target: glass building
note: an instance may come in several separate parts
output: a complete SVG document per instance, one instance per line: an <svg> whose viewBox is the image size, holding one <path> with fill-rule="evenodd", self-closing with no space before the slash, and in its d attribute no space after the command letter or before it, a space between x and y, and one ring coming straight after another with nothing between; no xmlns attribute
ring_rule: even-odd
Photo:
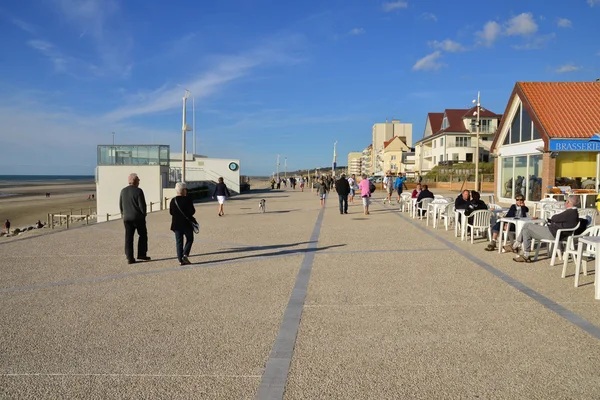
<svg viewBox="0 0 600 400"><path fill-rule="evenodd" d="M168 145L98 145L97 152L97 166L120 165L152 165L169 166L170 148Z"/></svg>

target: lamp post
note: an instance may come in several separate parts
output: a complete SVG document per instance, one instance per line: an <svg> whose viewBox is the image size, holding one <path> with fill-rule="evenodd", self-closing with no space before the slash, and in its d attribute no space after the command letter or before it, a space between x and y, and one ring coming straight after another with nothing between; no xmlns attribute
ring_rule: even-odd
<svg viewBox="0 0 600 400"><path fill-rule="evenodd" d="M285 157L284 160L284 179L288 180L287 179L287 157Z"/></svg>
<svg viewBox="0 0 600 400"><path fill-rule="evenodd" d="M279 178L279 172L280 160L280 156L278 153L277 158L276 170L277 172L277 178Z"/></svg>
<svg viewBox="0 0 600 400"><path fill-rule="evenodd" d="M192 99L193 109L193 122L192 126L193 132L193 154L195 157L196 151L196 127L195 108L195 98L193 95Z"/></svg>
<svg viewBox="0 0 600 400"><path fill-rule="evenodd" d="M481 108L480 97L480 92L478 92L477 100L473 100L473 103L476 103L477 111L473 112L476 117L476 145L475 166L475 190L479 192L479 151L480 121L480 112Z"/></svg>
<svg viewBox="0 0 600 400"><path fill-rule="evenodd" d="M337 141L335 141L334 144L333 158L332 169L332 179L335 175L336 161L337 154L336 153L336 149Z"/></svg>
<svg viewBox="0 0 600 400"><path fill-rule="evenodd" d="M114 147L115 143L115 134L116 133L112 132L112 144Z"/></svg>

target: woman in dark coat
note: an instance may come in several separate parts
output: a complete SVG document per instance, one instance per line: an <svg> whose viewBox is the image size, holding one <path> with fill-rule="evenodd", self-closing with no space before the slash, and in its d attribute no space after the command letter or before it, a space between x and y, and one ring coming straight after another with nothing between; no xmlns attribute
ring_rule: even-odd
<svg viewBox="0 0 600 400"><path fill-rule="evenodd" d="M191 198L187 197L187 189L184 183L179 182L175 187L177 196L171 199L170 206L170 213L172 217L171 230L175 233L176 243L177 257L181 265L187 265L192 263L188 259L194 239L194 235L192 222L196 222L194 217L195 209ZM185 238L185 247L184 244L184 236Z"/></svg>
<svg viewBox="0 0 600 400"><path fill-rule="evenodd" d="M217 197L219 204L218 215L220 216L224 215L223 207L226 197L230 197L230 193L224 182L223 178L219 176L218 182L215 188L212 198Z"/></svg>

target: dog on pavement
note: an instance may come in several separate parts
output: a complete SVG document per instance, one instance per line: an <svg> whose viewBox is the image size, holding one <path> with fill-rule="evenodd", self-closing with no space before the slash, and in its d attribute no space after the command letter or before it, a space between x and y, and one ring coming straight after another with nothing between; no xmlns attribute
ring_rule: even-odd
<svg viewBox="0 0 600 400"><path fill-rule="evenodd" d="M266 201L265 199L261 199L259 203L259 212L264 213L266 212Z"/></svg>

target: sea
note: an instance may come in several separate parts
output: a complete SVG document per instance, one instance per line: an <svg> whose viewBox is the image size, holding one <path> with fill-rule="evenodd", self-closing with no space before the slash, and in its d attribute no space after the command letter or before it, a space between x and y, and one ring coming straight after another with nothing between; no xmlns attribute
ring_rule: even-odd
<svg viewBox="0 0 600 400"><path fill-rule="evenodd" d="M93 183L96 178L92 175L0 175L0 189L8 187L28 186L37 185L68 184L72 183L75 184L80 184ZM16 195L15 193L6 193L0 192L0 197L6 197Z"/></svg>

